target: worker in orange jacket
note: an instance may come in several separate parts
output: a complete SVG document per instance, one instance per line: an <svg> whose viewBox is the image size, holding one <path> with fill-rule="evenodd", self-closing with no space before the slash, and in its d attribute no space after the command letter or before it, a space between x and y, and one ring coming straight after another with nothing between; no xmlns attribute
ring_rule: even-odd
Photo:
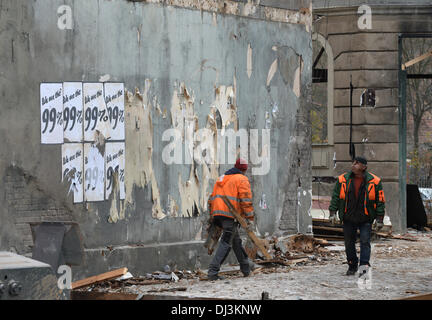
<svg viewBox="0 0 432 320"><path fill-rule="evenodd" d="M209 211L214 224L223 229L223 231L218 248L209 266L208 273L208 280L219 280L224 279L217 275L222 264L228 255L232 247L240 266L241 271L246 278L250 273L250 266L248 257L243 247L238 232L238 223L221 197L225 195L238 212L249 221L254 221L254 209L252 203L252 194L249 181L245 174L247 170L248 166L246 161L242 159L237 159L235 166L229 170L216 181L214 188L209 200Z"/></svg>

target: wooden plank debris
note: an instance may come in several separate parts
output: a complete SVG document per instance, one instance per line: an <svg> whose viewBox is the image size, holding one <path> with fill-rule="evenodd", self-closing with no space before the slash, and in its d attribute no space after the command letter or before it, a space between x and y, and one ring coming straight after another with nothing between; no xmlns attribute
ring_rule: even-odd
<svg viewBox="0 0 432 320"><path fill-rule="evenodd" d="M404 240L411 241L418 241L418 239L412 237L400 235L392 235L391 238L394 239Z"/></svg>
<svg viewBox="0 0 432 320"><path fill-rule="evenodd" d="M315 238L316 243L322 246L333 246L333 244L328 242L327 240L323 239L319 239Z"/></svg>
<svg viewBox="0 0 432 320"><path fill-rule="evenodd" d="M426 294L422 294L406 297L398 299L399 300L432 300L432 293L428 293Z"/></svg>
<svg viewBox="0 0 432 320"><path fill-rule="evenodd" d="M313 226L313 229L316 230L322 230L331 231L340 232L338 233L342 232L343 234L343 228L332 227L320 226Z"/></svg>
<svg viewBox="0 0 432 320"><path fill-rule="evenodd" d="M285 266L289 266L290 264L288 262L284 261L281 259L269 259L267 260L256 260L255 263L261 265L265 266L268 265L277 264Z"/></svg>
<svg viewBox="0 0 432 320"><path fill-rule="evenodd" d="M148 292L171 292L182 291L186 291L187 289L187 287L176 287L172 288L163 288L155 289L147 291Z"/></svg>
<svg viewBox="0 0 432 320"><path fill-rule="evenodd" d="M126 285L148 285L159 284L164 283L171 282L171 280L160 280L142 279L128 279L128 280L120 281Z"/></svg>
<svg viewBox="0 0 432 320"><path fill-rule="evenodd" d="M126 268L123 268L111 271L101 274L73 282L72 285L72 290L79 288L97 283L103 281L108 280L119 277L127 273L128 269Z"/></svg>
<svg viewBox="0 0 432 320"><path fill-rule="evenodd" d="M289 245L289 249L292 251L308 253L313 253L317 248L317 247L322 240L317 240L313 237L308 235L300 234L298 234L291 237L290 236Z"/></svg>
<svg viewBox="0 0 432 320"><path fill-rule="evenodd" d="M315 238L321 238L331 240L343 240L343 225L339 223L332 224L329 220L325 219L312 219L313 223L313 230ZM372 235L385 238L393 238L391 232L391 226L384 226L384 228L379 231L372 230Z"/></svg>
<svg viewBox="0 0 432 320"><path fill-rule="evenodd" d="M222 198L225 203L228 207L236 219L245 230L250 239L251 239L258 248L262 253L264 255L265 259L272 259L271 255L268 252L265 246L265 244L263 240L259 239L251 229L250 226L237 210L233 206L225 195L223 195Z"/></svg>
<svg viewBox="0 0 432 320"><path fill-rule="evenodd" d="M286 256L285 258L289 260L293 260L302 259L308 258L308 256L304 255L295 255L293 256Z"/></svg>

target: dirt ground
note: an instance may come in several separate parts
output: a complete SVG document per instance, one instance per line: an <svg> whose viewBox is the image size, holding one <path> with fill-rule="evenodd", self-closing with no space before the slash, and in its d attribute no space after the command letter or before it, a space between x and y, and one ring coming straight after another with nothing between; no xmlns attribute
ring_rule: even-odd
<svg viewBox="0 0 432 320"><path fill-rule="evenodd" d="M380 239L372 242L371 269L367 282L359 281L358 275L352 276L345 276L347 268L343 243L336 241L332 241L333 246L322 247L318 253L308 253L306 261L289 266L275 265L265 267L261 265L247 278L241 276L237 266L223 266L220 274L226 276L225 280L212 281L204 280L205 275L201 274L201 280L197 278L188 279L184 278L174 282L150 285L135 285L124 287L121 292L140 294L166 295L178 297L232 299L251 300L261 299L263 292L268 292L269 299L282 300L312 300L327 299L350 300L380 300L399 299L419 294L432 293L432 233L409 231L410 235L418 240L412 241L393 239Z"/></svg>

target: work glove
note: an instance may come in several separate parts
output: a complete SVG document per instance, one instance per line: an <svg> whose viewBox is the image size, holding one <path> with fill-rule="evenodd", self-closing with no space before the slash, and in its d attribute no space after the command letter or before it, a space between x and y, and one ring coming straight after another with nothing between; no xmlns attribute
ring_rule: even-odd
<svg viewBox="0 0 432 320"><path fill-rule="evenodd" d="M337 218L336 211L330 210L330 214L329 221L331 224L335 224L337 222Z"/></svg>
<svg viewBox="0 0 432 320"><path fill-rule="evenodd" d="M375 226L374 230L377 231L381 230L383 227L384 226L383 221L383 216L377 216L376 220L375 221Z"/></svg>

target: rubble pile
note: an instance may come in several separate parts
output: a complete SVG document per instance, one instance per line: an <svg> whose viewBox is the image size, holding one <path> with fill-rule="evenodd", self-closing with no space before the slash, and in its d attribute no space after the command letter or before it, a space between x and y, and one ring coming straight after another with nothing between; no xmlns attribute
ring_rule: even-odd
<svg viewBox="0 0 432 320"><path fill-rule="evenodd" d="M391 239L402 240L405 241L387 241L390 239L386 239L382 243L378 243L374 244L374 254L376 257L397 258L410 257L412 258L428 256L432 255L432 247L428 244L428 240L432 239L432 232L426 229L426 227L424 231L419 231L414 229L408 228L407 233L400 235L393 235Z"/></svg>
<svg viewBox="0 0 432 320"><path fill-rule="evenodd" d="M264 239L265 246L272 259L264 259L258 250L250 250L248 253L253 263L252 274L262 273L287 272L293 267L309 264L319 264L339 256L339 251L330 251L326 247L334 245L325 240L316 239L311 236L300 234L286 237ZM77 289L77 291L98 292L103 292L108 290L111 292L122 292L129 287L163 284L176 283L183 279L188 280L207 281L207 273L199 269L193 271L187 270L177 270L171 271L170 266L165 266L162 271L156 271L152 273L148 273L142 277L134 277L131 275L128 277L121 277L114 279L109 279L88 284L87 286ZM234 278L243 277L237 265L231 265L222 269L220 275L229 278Z"/></svg>
<svg viewBox="0 0 432 320"><path fill-rule="evenodd" d="M251 277L258 278L268 274L280 274L292 272L298 272L305 268L325 268L330 264L337 266L346 263L344 243L340 241L331 241L303 234L282 237L269 237L261 240L271 258L265 258L263 254L249 243L247 252L253 265ZM184 291L189 292L196 284L199 288L207 280L207 273L200 269L192 270L178 270L165 265L161 270L146 274L140 277L134 277L129 273L125 274L128 268L123 268L121 277L99 280L74 290L83 293L96 294L94 293L134 294L141 298L143 294L154 294L168 292L172 293ZM432 248L429 244L432 240L432 232L424 232L408 229L407 233L400 235L391 235L391 237L380 237L372 242L373 250L373 259L390 259L394 258L432 256ZM233 281L244 278L237 264L223 266L219 274L229 281ZM100 279L100 275L88 278Z"/></svg>
<svg viewBox="0 0 432 320"><path fill-rule="evenodd" d="M143 277L134 277L132 276L124 279L120 278L101 281L90 284L87 286L82 288L76 289L76 291L99 292L104 292L108 290L112 292L123 292L125 288L133 286L140 286L160 284L173 283L177 282L183 279L189 280L194 279L198 279L201 274L204 274L199 270L193 272L189 270L179 270L171 271L164 267L165 271L156 271L152 273L148 273Z"/></svg>

